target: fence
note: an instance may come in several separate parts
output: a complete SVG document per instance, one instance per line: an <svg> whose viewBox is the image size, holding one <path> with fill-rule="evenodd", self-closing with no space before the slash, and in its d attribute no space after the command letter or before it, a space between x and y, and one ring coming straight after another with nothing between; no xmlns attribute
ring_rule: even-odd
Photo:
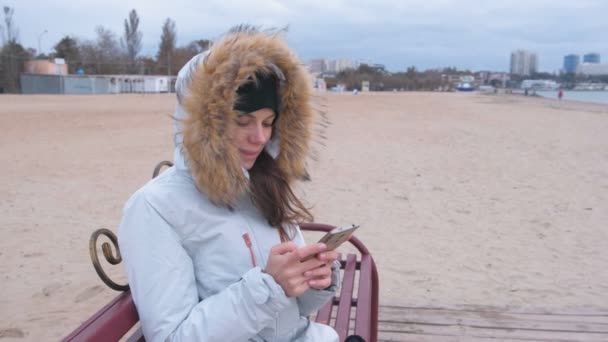
<svg viewBox="0 0 608 342"><path fill-rule="evenodd" d="M22 73L20 76L22 94L106 94L129 93L150 93L175 92L175 77L164 76L132 75L57 75L35 74Z"/></svg>

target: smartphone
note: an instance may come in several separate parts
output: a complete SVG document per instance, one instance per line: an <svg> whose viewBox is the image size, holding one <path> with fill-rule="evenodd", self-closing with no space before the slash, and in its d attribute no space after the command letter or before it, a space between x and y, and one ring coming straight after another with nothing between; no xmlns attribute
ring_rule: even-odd
<svg viewBox="0 0 608 342"><path fill-rule="evenodd" d="M359 226L354 224L342 226L335 228L322 237L318 242L321 243L325 243L327 246L327 250L334 250L343 243L346 242L351 235L355 230L359 228Z"/></svg>
<svg viewBox="0 0 608 342"><path fill-rule="evenodd" d="M335 228L325 234L318 242L326 244L328 251L335 249L343 243L346 242L351 235L359 226L352 224ZM315 257L314 254L303 259L302 262L307 261Z"/></svg>

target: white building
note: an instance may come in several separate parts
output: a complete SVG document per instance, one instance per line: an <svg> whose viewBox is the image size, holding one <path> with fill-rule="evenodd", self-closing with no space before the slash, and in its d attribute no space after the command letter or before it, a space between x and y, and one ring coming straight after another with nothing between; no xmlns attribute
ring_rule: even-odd
<svg viewBox="0 0 608 342"><path fill-rule="evenodd" d="M156 75L105 75L100 77L108 78L110 80L109 93L156 93L171 92L171 83L175 77Z"/></svg>
<svg viewBox="0 0 608 342"><path fill-rule="evenodd" d="M310 65L310 71L313 73L321 73L325 72L332 73L338 73L347 69L357 69L360 64L350 59L336 59L332 60L322 59L312 59Z"/></svg>
<svg viewBox="0 0 608 342"><path fill-rule="evenodd" d="M553 90L558 89L559 85L554 81L550 80L524 80L521 85L521 89L525 89L546 90Z"/></svg>
<svg viewBox="0 0 608 342"><path fill-rule="evenodd" d="M608 64L604 63L605 64L595 63L584 63L579 65L577 69L577 73L587 75L593 76L602 75L608 75Z"/></svg>
<svg viewBox="0 0 608 342"><path fill-rule="evenodd" d="M328 64L326 59L312 59L310 65L310 69L311 73L322 73L328 70Z"/></svg>
<svg viewBox="0 0 608 342"><path fill-rule="evenodd" d="M318 91L323 91L323 92L327 90L327 88L325 80L322 78L315 78L311 81L313 81L313 89L317 90Z"/></svg>
<svg viewBox="0 0 608 342"><path fill-rule="evenodd" d="M538 59L536 54L525 50L518 50L511 53L510 70L511 74L520 75L524 75L528 76L534 73L538 70Z"/></svg>
<svg viewBox="0 0 608 342"><path fill-rule="evenodd" d="M354 69L358 68L358 67L357 63L350 59L339 59L335 60L335 72L340 72L347 69Z"/></svg>
<svg viewBox="0 0 608 342"><path fill-rule="evenodd" d="M327 67L325 71L331 73L337 73L336 68L336 60L327 60L327 64L326 65Z"/></svg>

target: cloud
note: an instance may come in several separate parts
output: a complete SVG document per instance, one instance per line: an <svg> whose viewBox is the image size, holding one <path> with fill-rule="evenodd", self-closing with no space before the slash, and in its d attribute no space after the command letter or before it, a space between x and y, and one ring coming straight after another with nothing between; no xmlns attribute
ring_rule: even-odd
<svg viewBox="0 0 608 342"><path fill-rule="evenodd" d="M553 71L561 67L563 55L574 52L581 54L594 50L608 58L605 34L608 30L605 15L608 11L608 2L600 0L558 1L551 0L518 1L446 0L372 1L320 0L264 1L238 0L229 2L221 0L197 1L175 0L167 2L150 2L143 0L90 0L82 3L71 0L54 0L51 5L32 0L9 0L7 5L15 8L15 18L24 45L36 47L39 34L46 28L49 32L42 37L44 50L48 51L65 34L85 38L94 38L94 27L102 25L121 35L124 18L133 7L140 14L145 54L155 55L163 22L168 16L177 22L178 44L183 45L194 39L217 38L231 26L240 23L248 23L270 27L289 27L288 41L303 59L326 57L366 59L385 64L392 70L402 70L412 64L421 69L443 66L456 66L461 68L507 70L511 51L520 48L538 52L541 70Z"/></svg>

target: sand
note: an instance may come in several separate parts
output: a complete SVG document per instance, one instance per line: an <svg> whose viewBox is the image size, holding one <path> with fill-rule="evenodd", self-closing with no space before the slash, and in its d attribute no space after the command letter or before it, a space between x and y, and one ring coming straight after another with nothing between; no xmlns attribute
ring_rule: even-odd
<svg viewBox="0 0 608 342"><path fill-rule="evenodd" d="M468 305L554 312L608 310L608 146L608 106L562 102L517 96L452 93L387 93L379 94L326 94L318 107L326 109L331 123L319 148L318 160L310 164L311 181L297 187L312 208L318 222L337 224L356 222L362 226L357 234L374 254L381 276L381 304L442 307ZM172 159L171 113L174 107L174 94L155 95L67 96L0 96L0 154L3 162L0 180L0 273L0 339L8 341L58 340L116 295L99 280L89 260L88 239L93 230L104 227L115 231L127 197L150 178L153 166L162 159ZM125 280L120 267L111 272L116 279Z"/></svg>

